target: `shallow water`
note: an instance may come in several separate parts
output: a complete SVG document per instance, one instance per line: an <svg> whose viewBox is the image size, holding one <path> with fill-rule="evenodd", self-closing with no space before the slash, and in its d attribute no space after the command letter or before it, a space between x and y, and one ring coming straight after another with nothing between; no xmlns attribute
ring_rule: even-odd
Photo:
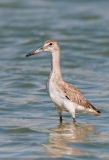
<svg viewBox="0 0 109 160"><path fill-rule="evenodd" d="M67 1L63 0L58 1L42 0L22 0L24 1L4 0L6 1L0 1L0 71L1 75L0 86L0 148L0 158L3 159L60 159L73 159L77 160L94 159L108 159L109 155L109 0L94 0L90 1L82 0L71 0ZM26 54L42 46L44 41L49 39L54 39L60 42L61 48L61 66L64 79L73 84L81 90L90 102L98 108L102 112L101 116L97 117L89 115L76 114L77 123L73 125L72 119L69 113L64 113L63 118L64 120L62 124L59 124L59 118L54 105L49 98L46 92L46 84L50 71L51 59L51 55L47 52L27 58L24 58Z"/></svg>

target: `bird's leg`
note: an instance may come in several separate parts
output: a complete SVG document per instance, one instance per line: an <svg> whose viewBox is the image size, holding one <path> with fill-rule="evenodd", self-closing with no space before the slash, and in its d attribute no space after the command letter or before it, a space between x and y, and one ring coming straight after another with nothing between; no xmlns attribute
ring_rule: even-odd
<svg viewBox="0 0 109 160"><path fill-rule="evenodd" d="M71 114L72 114L73 122L74 123L76 123L75 113L75 109Z"/></svg>
<svg viewBox="0 0 109 160"><path fill-rule="evenodd" d="M76 123L76 118L73 118L73 123Z"/></svg>
<svg viewBox="0 0 109 160"><path fill-rule="evenodd" d="M62 123L62 115L60 115L60 123Z"/></svg>
<svg viewBox="0 0 109 160"><path fill-rule="evenodd" d="M62 111L56 104L56 108L58 112L60 119L60 123L62 123Z"/></svg>

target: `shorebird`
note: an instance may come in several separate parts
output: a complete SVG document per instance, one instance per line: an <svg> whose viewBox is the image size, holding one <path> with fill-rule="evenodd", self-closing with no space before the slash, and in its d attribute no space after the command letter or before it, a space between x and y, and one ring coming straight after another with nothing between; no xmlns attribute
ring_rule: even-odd
<svg viewBox="0 0 109 160"><path fill-rule="evenodd" d="M80 90L73 85L63 80L60 65L60 47L58 42L54 40L47 40L42 47L26 55L26 57L37 54L37 53L45 51L48 51L52 53L51 71L47 84L47 88L49 95L51 99L54 103L58 112L60 119L60 123L62 123L62 112L65 111L70 112L70 113L72 116L74 124L76 122L75 115L76 111L78 113L86 113L98 116L101 112L90 103L84 96Z"/></svg>

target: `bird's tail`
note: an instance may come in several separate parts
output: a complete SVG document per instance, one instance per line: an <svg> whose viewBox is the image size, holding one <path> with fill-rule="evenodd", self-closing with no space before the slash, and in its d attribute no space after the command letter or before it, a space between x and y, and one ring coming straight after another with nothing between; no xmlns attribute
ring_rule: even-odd
<svg viewBox="0 0 109 160"><path fill-rule="evenodd" d="M90 103L91 108L95 111L94 115L96 116L100 116L101 114L101 112L91 104Z"/></svg>

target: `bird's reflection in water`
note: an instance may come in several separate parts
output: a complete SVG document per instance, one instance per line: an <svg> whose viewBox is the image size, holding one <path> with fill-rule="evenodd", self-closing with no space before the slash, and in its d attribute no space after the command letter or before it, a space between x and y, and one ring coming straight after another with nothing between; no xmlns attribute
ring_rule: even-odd
<svg viewBox="0 0 109 160"><path fill-rule="evenodd" d="M95 126L91 125L84 126L80 124L65 123L63 123L59 125L55 128L52 128L50 133L49 134L49 141L46 145L45 143L44 146L47 150L48 155L51 156L61 157L65 154L74 155L88 154L88 152L84 151L83 152L81 147L81 149L73 147L73 143L78 143L85 142L86 140L87 135L93 131Z"/></svg>

